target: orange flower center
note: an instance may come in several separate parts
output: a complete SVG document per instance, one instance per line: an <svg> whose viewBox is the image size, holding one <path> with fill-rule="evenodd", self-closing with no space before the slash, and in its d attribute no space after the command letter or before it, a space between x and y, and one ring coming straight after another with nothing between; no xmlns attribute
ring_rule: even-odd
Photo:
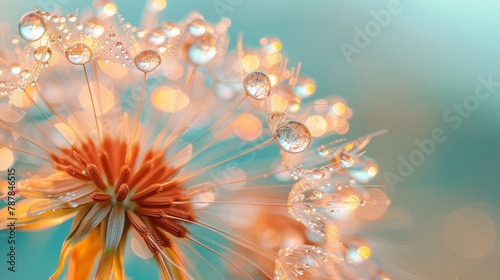
<svg viewBox="0 0 500 280"><path fill-rule="evenodd" d="M150 149L141 155L139 144L129 145L125 141L108 137L104 137L101 144L89 140L80 145L61 149L62 155L50 154L56 168L79 180L85 181L95 186L95 191L89 197L83 198L92 203L110 203L114 205L121 204L125 208L129 222L140 234L154 240L161 246L167 246L171 243L169 235L180 238L186 237L187 231L182 222L195 220L193 208L189 202L191 198L185 194L181 184L171 179L177 170L169 166L163 155ZM157 249L152 244L148 244L154 253Z"/></svg>

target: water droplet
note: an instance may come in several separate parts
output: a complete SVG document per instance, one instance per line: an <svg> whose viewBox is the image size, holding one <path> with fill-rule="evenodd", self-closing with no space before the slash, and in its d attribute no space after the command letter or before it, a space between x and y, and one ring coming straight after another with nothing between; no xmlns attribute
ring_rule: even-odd
<svg viewBox="0 0 500 280"><path fill-rule="evenodd" d="M104 28L102 24L96 19L91 19L84 23L83 29L83 33L86 35L92 36L94 38L99 38L104 32Z"/></svg>
<svg viewBox="0 0 500 280"><path fill-rule="evenodd" d="M108 36L109 39L114 41L114 39L115 41L117 37L115 33L114 32L110 32L109 31Z"/></svg>
<svg viewBox="0 0 500 280"><path fill-rule="evenodd" d="M300 153L306 150L309 146L312 140L312 136L307 127L303 124L299 122L295 121L289 121L280 126L276 131L276 139L281 148L286 152L291 153Z"/></svg>
<svg viewBox="0 0 500 280"><path fill-rule="evenodd" d="M167 37L171 39L174 38L175 38L180 35L180 29L177 24L171 22L167 22L167 23L162 24L163 31Z"/></svg>
<svg viewBox="0 0 500 280"><path fill-rule="evenodd" d="M166 36L162 29L155 29L151 31L150 31L148 35L148 41L152 44L157 46L161 45L165 42L166 38Z"/></svg>
<svg viewBox="0 0 500 280"><path fill-rule="evenodd" d="M12 65L11 63L10 69L10 73L13 75L17 75L21 72L21 68L18 63L13 63Z"/></svg>
<svg viewBox="0 0 500 280"><path fill-rule="evenodd" d="M165 53L167 50L167 48L163 46L161 46L157 48L157 52L160 53Z"/></svg>
<svg viewBox="0 0 500 280"><path fill-rule="evenodd" d="M69 201L71 202L67 202L66 205L71 208L75 208L79 206L79 204L75 202Z"/></svg>
<svg viewBox="0 0 500 280"><path fill-rule="evenodd" d="M116 45L117 48L121 50L123 50L124 46L122 42L117 42Z"/></svg>
<svg viewBox="0 0 500 280"><path fill-rule="evenodd" d="M31 72L29 70L25 69L23 69L20 73L20 77L21 77L23 81L27 81L31 76Z"/></svg>
<svg viewBox="0 0 500 280"><path fill-rule="evenodd" d="M300 244L301 245L296 245L282 249L278 253L278 257L275 263L275 279L302 279L301 276L304 276L309 270L314 269L311 273L312 277L307 277L305 278L318 279L331 279L331 272L323 265L327 262L333 260L333 254L325 249L316 248L315 246Z"/></svg>
<svg viewBox="0 0 500 280"><path fill-rule="evenodd" d="M259 72L252 72L247 74L243 80L243 86L246 94L251 97L257 100L262 100L266 98L270 93L271 85L269 77L265 73Z"/></svg>
<svg viewBox="0 0 500 280"><path fill-rule="evenodd" d="M68 21L71 22L75 22L77 18L78 17L74 14L69 14L67 17Z"/></svg>
<svg viewBox="0 0 500 280"><path fill-rule="evenodd" d="M201 65L207 64L209 62L216 56L217 50L215 44L215 38L208 34L205 34L199 37L198 37L196 41L192 44L188 50L188 57L194 64Z"/></svg>
<svg viewBox="0 0 500 280"><path fill-rule="evenodd" d="M188 32L192 35L196 37L200 36L204 34L205 34L207 28L206 24L203 20L198 18L199 19L195 19L189 24L188 28Z"/></svg>
<svg viewBox="0 0 500 280"><path fill-rule="evenodd" d="M48 62L50 59L52 55L52 52L50 48L45 46L40 46L34 50L34 59L38 62Z"/></svg>
<svg viewBox="0 0 500 280"><path fill-rule="evenodd" d="M355 158L354 158L347 154L343 152L338 156L333 158L332 163L332 165L336 168L348 168L352 167L355 163Z"/></svg>
<svg viewBox="0 0 500 280"><path fill-rule="evenodd" d="M92 50L86 44L82 43L75 43L66 49L65 54L65 55L69 62L76 65L82 65L88 63L92 58Z"/></svg>
<svg viewBox="0 0 500 280"><path fill-rule="evenodd" d="M319 190L314 190L313 193L315 199L321 199L323 196L323 192Z"/></svg>
<svg viewBox="0 0 500 280"><path fill-rule="evenodd" d="M52 15L48 12L43 12L42 15L44 20L50 20L52 17Z"/></svg>
<svg viewBox="0 0 500 280"><path fill-rule="evenodd" d="M35 12L29 12L21 17L18 28L19 33L21 37L25 40L29 42L33 42L38 40L44 35L46 31L46 27L44 22L40 15Z"/></svg>
<svg viewBox="0 0 500 280"><path fill-rule="evenodd" d="M150 50L144 50L135 56L134 61L135 64L138 69L143 72L150 72L154 70L159 66L161 62L161 58L159 54L154 51Z"/></svg>
<svg viewBox="0 0 500 280"><path fill-rule="evenodd" d="M298 267L296 269L296 273L299 275L303 275L305 272L306 271L302 268Z"/></svg>
<svg viewBox="0 0 500 280"><path fill-rule="evenodd" d="M365 202L364 200L360 202L360 206L364 207L365 205L366 207L367 202L366 204L366 200Z"/></svg>

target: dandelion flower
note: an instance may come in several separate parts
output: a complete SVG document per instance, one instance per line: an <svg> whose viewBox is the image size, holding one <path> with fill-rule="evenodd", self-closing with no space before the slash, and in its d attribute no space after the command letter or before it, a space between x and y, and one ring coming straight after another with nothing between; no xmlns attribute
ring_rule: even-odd
<svg viewBox="0 0 500 280"><path fill-rule="evenodd" d="M236 51L227 51L229 19L211 25L195 13L179 23L168 22L158 23L156 12L166 6L153 0L146 10L146 22L138 28L128 23L117 13L115 4L97 5L93 17L80 19L78 15L56 15L36 9L21 18L18 30L22 40L15 39L5 52L9 54L0 67L10 67L10 71L0 73L2 100L0 115L2 170L15 165L23 177L14 191L5 191L3 198L16 197L17 227L27 230L42 230L72 219L71 228L61 248L59 262L50 280L59 278L66 265L68 279L125 279L127 267L124 263L125 250L141 247L157 261L164 279L217 279L225 277L291 279L341 279L347 275L371 278L379 268L348 268L369 258L371 249L364 243L340 234L330 221L341 220L347 223L351 214L368 202L385 204L386 198L369 199L362 185L377 173L377 165L364 155L364 148L375 134L350 142L344 139L323 141L320 136L346 133L352 111L341 98L317 101L306 105L304 101L317 90L313 79L300 76L300 64L290 68L277 38L262 38L259 49L244 48L240 36ZM227 263L228 272L222 274L216 264L200 255L199 250L211 252ZM193 257L206 263L212 274L208 276L198 270ZM0 209L0 228L5 229L9 223L7 209ZM226 239L225 245L207 236L208 231Z"/></svg>

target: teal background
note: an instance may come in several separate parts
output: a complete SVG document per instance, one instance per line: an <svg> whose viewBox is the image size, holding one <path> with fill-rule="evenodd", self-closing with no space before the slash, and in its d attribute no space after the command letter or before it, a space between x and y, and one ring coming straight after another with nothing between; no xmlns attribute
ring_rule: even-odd
<svg viewBox="0 0 500 280"><path fill-rule="evenodd" d="M475 207L490 217L497 231L500 230L500 187L498 177L500 170L500 86L486 101L480 101L479 106L455 131L442 115L456 103L462 103L466 97L473 94L478 83L478 77L492 75L494 81L500 81L500 1L418 1L400 0L402 12L392 16L390 23L379 32L359 54L353 54L351 63L347 62L339 46L343 42L353 44L356 26L362 29L373 19L371 12L386 9L389 1L343 1L321 0L313 1L298 0L286 1L242 0L223 15L233 20L230 32L232 39L242 30L245 44L256 46L260 37L267 35L279 36L292 62L302 61L302 73L315 79L317 86L316 97L332 95L342 96L354 110L349 136L360 136L386 128L390 132L378 138L368 149L368 154L379 162L381 171L375 183L388 184L382 173L389 171L397 174L400 156L407 158L417 147L414 140L429 138L434 128L442 128L448 137L407 179L388 191L393 202L391 209L403 217L400 227L375 233L411 250L393 258L395 266L425 279L499 279L500 243L497 239L489 251L479 258L469 259L456 254L447 246L443 236L444 221L451 212L464 207ZM15 278L6 273L3 257L0 257L0 279L41 279L36 276L51 274L58 257L59 245L67 231L67 226L33 234L18 233L22 248L19 253L18 271ZM188 0L171 0L161 15L161 20L180 20L192 10L197 10L212 22L221 19L214 6L217 1ZM17 28L17 20L34 6L41 6L47 1L3 1L0 16L2 22L9 22ZM117 1L120 11L127 20L137 24L143 1ZM149 262L129 268L132 279L143 279L155 266ZM84 0L60 5L65 13L73 12L77 7L87 7L92 1ZM475 238L464 239L468 243L480 242L480 234Z"/></svg>

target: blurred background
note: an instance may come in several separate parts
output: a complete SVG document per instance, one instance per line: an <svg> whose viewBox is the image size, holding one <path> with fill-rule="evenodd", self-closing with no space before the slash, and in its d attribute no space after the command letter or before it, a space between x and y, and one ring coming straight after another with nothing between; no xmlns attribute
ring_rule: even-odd
<svg viewBox="0 0 500 280"><path fill-rule="evenodd" d="M496 175L500 170L500 49L500 3L496 1L420 1L400 0L368 1L294 0L290 1L238 0L169 0L166 9L161 12L161 20L176 21L186 17L192 9L199 11L208 21L215 22L226 16L231 19L230 36L234 39L243 31L244 44L258 46L261 36L276 36L282 40L284 51L290 57L292 64L302 61L302 74L313 78L316 82L316 97L342 96L353 110L348 136L356 137L387 128L389 133L377 138L368 148L368 154L379 162L380 172L374 183L386 185L392 202L390 213L395 220L373 233L405 248L387 258L385 265L391 265L424 279L456 280L475 279L499 279L500 243L497 232L500 228L500 185ZM68 229L67 225L42 232L35 237L19 233L25 251L19 251L18 279L28 279L29 271L50 274L57 259L60 247L45 244L61 244ZM66 14L90 6L92 1L40 0L36 1L4 1L0 10L1 21L10 23L14 31L21 16L35 7L51 10L54 4ZM117 1L121 13L131 24L139 23L143 1ZM145 275L156 266L152 262L130 268L130 275ZM22 254L30 254L30 260L39 259L35 263L23 261ZM3 268L0 272L1 279L8 279Z"/></svg>

